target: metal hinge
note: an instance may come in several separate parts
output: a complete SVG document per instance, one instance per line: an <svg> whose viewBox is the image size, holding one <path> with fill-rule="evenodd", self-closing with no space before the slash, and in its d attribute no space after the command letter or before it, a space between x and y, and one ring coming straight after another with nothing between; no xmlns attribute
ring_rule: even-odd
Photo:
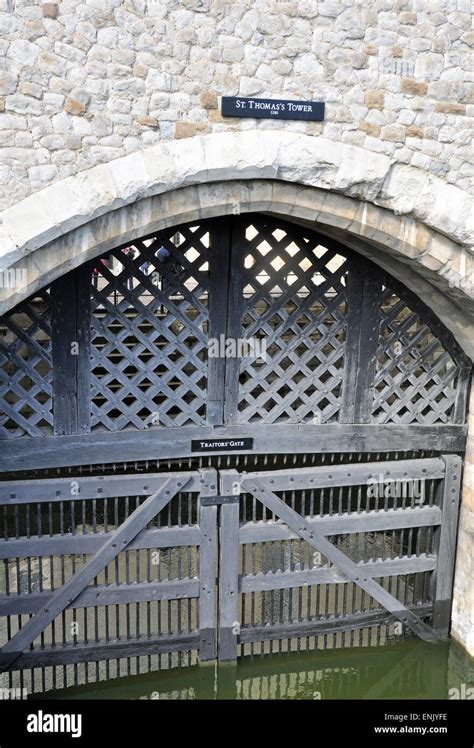
<svg viewBox="0 0 474 748"><path fill-rule="evenodd" d="M201 506L212 506L217 505L238 503L240 496L237 494L230 494L232 495L212 496L202 496L201 494L200 500Z"/></svg>

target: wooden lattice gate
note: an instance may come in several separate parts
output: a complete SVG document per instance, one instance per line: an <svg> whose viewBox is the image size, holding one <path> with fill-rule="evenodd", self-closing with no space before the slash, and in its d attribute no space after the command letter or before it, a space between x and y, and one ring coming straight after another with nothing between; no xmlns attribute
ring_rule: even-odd
<svg viewBox="0 0 474 748"><path fill-rule="evenodd" d="M448 633L461 462L458 456L448 455L443 457L358 464L245 473L223 470L220 477L222 492L231 489L239 495L221 508L220 601L220 655L222 659L235 659L240 645L240 653L255 652L254 644L269 641L278 645L311 637L339 636L339 642L354 641L355 631L377 627L380 642L381 625L385 627L384 636L410 630L425 641L435 641Z"/></svg>
<svg viewBox="0 0 474 748"><path fill-rule="evenodd" d="M448 632L470 363L450 333L412 293L368 260L313 231L266 216L248 215L180 226L141 238L67 274L8 313L0 322L0 447L3 579L0 585L2 664L10 671L40 668L42 688L115 674L159 666L152 657L167 657L167 667L178 663L177 656L224 659L294 646L353 644L358 632L374 631L379 642L397 627L431 640ZM167 480L183 483L162 507L158 488ZM84 611L78 634L67 628L78 622L77 610ZM74 670L57 683L59 666ZM85 663L85 676L77 676L78 663ZM45 687L45 667L53 673Z"/></svg>

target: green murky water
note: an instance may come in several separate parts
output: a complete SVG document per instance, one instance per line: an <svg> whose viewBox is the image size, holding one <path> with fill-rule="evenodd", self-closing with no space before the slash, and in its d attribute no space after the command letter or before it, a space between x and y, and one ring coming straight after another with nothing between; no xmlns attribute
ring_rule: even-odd
<svg viewBox="0 0 474 748"><path fill-rule="evenodd" d="M380 647L342 649L244 658L235 665L208 665L183 668L111 680L97 684L72 688L47 694L49 698L74 699L80 698L91 699L304 699L474 699L474 661L458 646L451 641L432 645L412 640Z"/></svg>

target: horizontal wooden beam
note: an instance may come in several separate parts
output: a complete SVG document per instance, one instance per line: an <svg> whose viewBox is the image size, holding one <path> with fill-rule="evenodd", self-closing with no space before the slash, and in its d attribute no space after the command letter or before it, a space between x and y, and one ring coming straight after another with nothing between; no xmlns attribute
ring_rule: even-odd
<svg viewBox="0 0 474 748"><path fill-rule="evenodd" d="M247 437L254 438L253 450L242 450L242 454L287 454L290 443L292 453L364 452L373 453L414 450L464 451L467 433L466 425L443 425L435 426L384 424L274 424L271 428L263 424L249 424L222 428L192 426L179 428L153 428L145 430L127 430L113 433L105 432L68 436L9 439L0 442L0 471L11 472L22 470L124 462L192 457L191 442L198 439ZM211 454L229 454L225 449Z"/></svg>
<svg viewBox="0 0 474 748"><path fill-rule="evenodd" d="M112 537L113 531L107 533L69 534L16 539L0 542L0 559L53 556L81 554L88 555L95 553ZM127 550L135 550L151 548L162 548L199 545L201 541L201 534L199 526L166 527L146 530L141 531L127 546Z"/></svg>
<svg viewBox="0 0 474 748"><path fill-rule="evenodd" d="M11 670L62 665L150 655L157 655L165 653L194 650L199 648L199 631L181 634L174 634L149 638L117 640L106 642L72 645L63 645L55 647L45 647L21 653L11 666L7 666L7 657L0 653L0 669Z"/></svg>
<svg viewBox="0 0 474 748"><path fill-rule="evenodd" d="M237 642L241 644L253 642L276 639L288 639L298 637L310 637L328 634L332 634L369 627L382 624L389 624L398 620L385 610L374 610L366 612L317 620L288 623L257 627L241 627ZM431 615L432 609L430 605L411 606L410 611L422 619Z"/></svg>
<svg viewBox="0 0 474 748"><path fill-rule="evenodd" d="M186 493L199 492L201 488L201 478L198 472L184 472L151 473L134 475L111 475L92 477L72 476L67 478L26 480L12 482L8 481L0 481L0 505L47 502L72 501L87 499L101 499L126 496L147 496L156 491L170 478L178 481L182 485L186 484Z"/></svg>
<svg viewBox="0 0 474 748"><path fill-rule="evenodd" d="M439 458L425 458L382 462L375 462L303 468L252 472L251 479L268 481L272 491L349 486L392 483L396 481L407 482L415 480L436 479L444 479L445 471L445 462Z"/></svg>
<svg viewBox="0 0 474 748"><path fill-rule="evenodd" d="M441 524L441 510L435 506L425 506L425 507L401 509L390 509L386 511L375 511L319 517L307 517L308 524L315 526L322 535L327 536L398 529L405 528L436 526ZM299 536L287 525L280 521L259 521L255 522L248 522L240 526L239 539L240 544L266 542L297 539Z"/></svg>
<svg viewBox="0 0 474 748"><path fill-rule="evenodd" d="M324 567L316 569L297 571L274 572L242 576L239 580L239 591L243 593L250 592L259 592L276 589L287 589L314 585L351 583L350 579L334 567ZM416 557L404 557L392 560L380 560L357 564L358 570L366 576L372 578L381 578L429 571L433 571L436 567L436 557L423 554Z"/></svg>
<svg viewBox="0 0 474 748"><path fill-rule="evenodd" d="M0 505L69 501L147 495L159 489L169 477L186 483L186 492L199 492L201 488L201 478L198 472L176 472L158 473L154 472L135 475L114 475L91 477L73 476L66 478L55 478L39 480L0 481ZM270 480L273 490L292 490L302 488L322 488L334 486L364 485L370 482L391 483L395 481L407 482L413 480L418 480L443 478L445 473L445 462L439 458L419 459L326 466L288 470L259 471L251 474L256 477Z"/></svg>
<svg viewBox="0 0 474 748"><path fill-rule="evenodd" d="M100 585L86 589L64 609L74 609L118 604L148 602L152 601L197 598L199 594L199 579L181 579L158 582L110 585ZM48 603L52 596L52 592L43 591L39 593L0 596L0 616L36 613L40 608Z"/></svg>

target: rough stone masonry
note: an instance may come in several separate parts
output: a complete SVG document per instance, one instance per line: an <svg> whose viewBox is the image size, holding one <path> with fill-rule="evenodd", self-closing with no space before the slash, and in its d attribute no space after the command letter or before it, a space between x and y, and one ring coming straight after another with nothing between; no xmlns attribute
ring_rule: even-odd
<svg viewBox="0 0 474 748"><path fill-rule="evenodd" d="M473 190L474 38L471 0L348 0L283 2L279 0L80 0L0 0L0 54L2 59L0 85L0 207L5 207L58 179L161 141L220 130L274 127L351 143L430 172L466 190ZM326 102L326 121L322 123L223 120L219 112L218 97L223 94L321 100Z"/></svg>

